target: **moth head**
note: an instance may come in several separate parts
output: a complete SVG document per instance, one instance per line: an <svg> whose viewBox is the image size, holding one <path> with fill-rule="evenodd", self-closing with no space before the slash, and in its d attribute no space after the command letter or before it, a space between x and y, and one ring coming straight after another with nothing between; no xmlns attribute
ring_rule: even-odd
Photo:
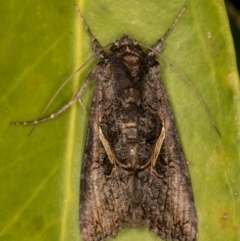
<svg viewBox="0 0 240 241"><path fill-rule="evenodd" d="M112 46L110 50L111 51L118 51L126 53L141 52L141 49L137 41L133 39L129 36L125 34L120 38L115 41Z"/></svg>

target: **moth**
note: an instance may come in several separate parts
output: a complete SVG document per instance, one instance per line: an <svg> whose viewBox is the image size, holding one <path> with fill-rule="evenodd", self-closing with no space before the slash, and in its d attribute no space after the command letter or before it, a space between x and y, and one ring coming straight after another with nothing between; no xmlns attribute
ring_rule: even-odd
<svg viewBox="0 0 240 241"><path fill-rule="evenodd" d="M185 6L164 35L152 47L148 47L148 51L143 51L141 46L145 46L127 35L123 35L112 44L107 52L92 34L78 8L78 12L92 41L92 50L99 59L99 62L86 79L84 84L77 93L72 100L51 116L30 122L16 122L12 124L23 125L36 124L56 117L76 101L80 99L81 94L87 84L91 81L95 81L95 85L81 176L80 193L80 228L83 241L100 241L116 235L125 223L133 227L144 225L165 240L193 241L197 240L197 217L191 184L186 163L171 110L163 84L161 80L160 66L156 59L163 48L166 39L184 12Z"/></svg>

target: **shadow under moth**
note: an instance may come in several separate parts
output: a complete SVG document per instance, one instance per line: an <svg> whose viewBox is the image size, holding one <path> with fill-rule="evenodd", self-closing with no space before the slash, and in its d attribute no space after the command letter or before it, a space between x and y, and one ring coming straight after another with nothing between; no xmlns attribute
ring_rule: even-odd
<svg viewBox="0 0 240 241"><path fill-rule="evenodd" d="M12 124L23 125L35 124L54 118L79 99L84 88L91 81L95 81L95 86L81 175L80 194L80 228L83 241L99 241L116 235L124 224L134 227L145 225L165 240L193 241L197 240L197 218L189 175L170 107L160 74L160 67L156 59L163 48L165 40L180 18L185 9L184 7L163 37L145 52L141 48L142 44L125 35L114 42L107 52L98 42L89 29L80 12L77 8L79 14L92 41L92 49L95 55L99 58L99 62L86 79L83 85L72 100L52 115L32 122L16 122Z"/></svg>

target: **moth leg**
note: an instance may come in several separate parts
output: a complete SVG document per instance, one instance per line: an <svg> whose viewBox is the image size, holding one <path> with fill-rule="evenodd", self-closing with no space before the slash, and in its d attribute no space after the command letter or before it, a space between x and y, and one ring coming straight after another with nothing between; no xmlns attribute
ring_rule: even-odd
<svg viewBox="0 0 240 241"><path fill-rule="evenodd" d="M75 7L77 11L79 16L82 21L87 33L88 33L89 37L90 35L91 41L92 49L96 56L101 59L105 57L105 55L104 51L102 47L99 43L98 41L93 35L91 31L83 17L80 11L80 10L76 4L75 3Z"/></svg>
<svg viewBox="0 0 240 241"><path fill-rule="evenodd" d="M82 108L86 115L87 112L80 98L80 96L78 100Z"/></svg>
<svg viewBox="0 0 240 241"><path fill-rule="evenodd" d="M174 21L163 36L149 49L152 49L148 52L148 56L150 56L154 58L157 57L163 48L164 46L165 41L170 34L181 17L183 13L186 9L186 7L185 8L184 6L178 15L175 19Z"/></svg>
<svg viewBox="0 0 240 241"><path fill-rule="evenodd" d="M40 123L44 122L48 120L53 119L59 115L67 109L74 103L79 99L82 93L89 82L94 80L95 73L93 70L87 77L80 89L78 91L72 99L60 109L57 111L51 114L51 115L37 120L24 122L11 122L11 124L16 125L36 125Z"/></svg>
<svg viewBox="0 0 240 241"><path fill-rule="evenodd" d="M155 145L154 150L153 150L150 158L151 164L151 172L153 172L156 176L161 177L162 177L162 176L158 174L155 168L157 159L161 150L162 146L164 140L166 135L164 126L163 125L161 133Z"/></svg>

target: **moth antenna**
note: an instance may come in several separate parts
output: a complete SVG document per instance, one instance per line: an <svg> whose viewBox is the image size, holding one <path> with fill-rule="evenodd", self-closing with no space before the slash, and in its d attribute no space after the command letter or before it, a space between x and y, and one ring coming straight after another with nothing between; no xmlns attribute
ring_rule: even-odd
<svg viewBox="0 0 240 241"><path fill-rule="evenodd" d="M56 115L55 116L56 112L51 115L51 116L44 118L41 117L45 114L45 113L56 97L63 88L77 73L78 72L91 60L95 57L97 56L93 55L88 59L88 60L70 75L60 87L56 92L49 102L47 106L46 106L39 119L33 121L27 122L11 122L12 125L34 125L30 132L29 132L28 136L30 136L33 131L34 130L36 125L43 122L56 117L59 113ZM80 90L82 90L81 93L87 84L88 84L91 73L89 75L78 92L79 93ZM79 102L83 109L86 114L86 110L82 103L80 99L79 99ZM105 48L109 46L113 44L111 43L104 46L102 47ZM80 97L80 95L78 94L78 98L81 98ZM55 117L50 117L53 115ZM71 104L67 107L68 108ZM75 99L74 103L76 101ZM61 114L63 112L62 110Z"/></svg>
<svg viewBox="0 0 240 241"><path fill-rule="evenodd" d="M36 125L40 123L44 122L48 120L53 119L59 115L67 109L74 103L79 99L83 91L89 82L93 80L95 72L93 71L92 71L85 80L82 86L81 87L72 99L66 104L61 108L55 112L48 116L43 118L38 119L33 121L21 122L13 122L10 124L17 125ZM30 134L32 132L31 130Z"/></svg>
<svg viewBox="0 0 240 241"><path fill-rule="evenodd" d="M41 118L45 113L49 107L52 103L53 101L59 93L63 88L77 73L91 60L96 56L94 55L92 55L87 61L71 74L60 87L56 92L49 102L47 106L45 108L43 112L40 117Z"/></svg>
<svg viewBox="0 0 240 241"><path fill-rule="evenodd" d="M151 53L155 53L155 55L161 58L171 67L178 73L181 78L185 81L195 94L197 97L199 101L202 105L210 120L214 128L218 134L220 138L222 137L220 131L219 131L215 122L213 118L207 105L203 99L200 94L197 90L193 85L182 72L178 69L169 61L164 57L155 49L152 47L150 47L142 43L139 43L139 45L140 45L152 51L151 52Z"/></svg>
<svg viewBox="0 0 240 241"><path fill-rule="evenodd" d="M88 34L92 39L92 42L95 38L92 33L85 20L83 17L83 15L82 15L80 10L77 5L76 3L74 6L75 7L78 14L86 30Z"/></svg>
<svg viewBox="0 0 240 241"><path fill-rule="evenodd" d="M86 65L88 65L86 64L95 57L96 57L95 54L93 55L83 64L70 75L60 87L56 92L49 102L47 106L45 108L40 117L41 118L45 113L56 97L63 88L77 73ZM102 47L104 48L110 46L108 45L112 45L112 43L108 44ZM80 103L84 110L83 104L82 106L82 102L80 102Z"/></svg>
<svg viewBox="0 0 240 241"><path fill-rule="evenodd" d="M167 64L175 70L178 74L188 85L192 90L198 99L208 116L213 126L218 134L220 138L222 137L220 131L219 131L215 122L213 118L207 105L201 96L199 92L187 78L182 72L178 69L169 61L164 57L161 55L158 56L163 59Z"/></svg>
<svg viewBox="0 0 240 241"><path fill-rule="evenodd" d="M96 56L94 55L92 55L87 61L71 74L60 87L56 92L49 102L40 116L39 119L43 118L42 117L46 112L56 97L67 83L84 67L88 62ZM29 136L31 135L35 128L35 126L39 123L35 123L28 135ZM13 124L17 124L14 122L10 123ZM19 125L18 123L17 125Z"/></svg>
<svg viewBox="0 0 240 241"><path fill-rule="evenodd" d="M175 27L175 26L180 19L186 9L186 7L184 6L176 18L172 24L168 29L166 33L161 37L161 41L162 39L163 43L170 34Z"/></svg>
<svg viewBox="0 0 240 241"><path fill-rule="evenodd" d="M41 120L41 118L45 113L56 97L63 88L76 74L78 72L95 56L102 58L104 57L104 53L103 49L112 44L108 44L105 46L101 47L97 40L93 35L91 31L83 17L77 5L75 5L75 7L77 11L79 16L83 23L88 34L91 38L92 44L92 48L94 52L95 55L91 56L86 62L70 75L57 91L51 99L48 104L45 108L40 117ZM30 136L32 132L33 132L35 127L40 122L34 121L37 122L33 127L29 133L28 136ZM79 101L85 112L87 112L86 111L80 99ZM17 123L19 122L13 122L10 124L14 124L21 125L21 123L21 122ZM22 122L23 123L25 123L26 122Z"/></svg>
<svg viewBox="0 0 240 241"><path fill-rule="evenodd" d="M215 122L210 112L210 111L205 102L198 91L197 90L192 84L184 75L181 71L177 69L174 65L160 54L161 50L163 49L164 43L166 39L170 34L174 28L177 23L180 19L186 9L186 7L184 6L174 21L163 36L151 47L148 46L142 43L140 43L138 44L150 50L148 53L148 56L150 56L154 58L157 56L158 56L161 58L168 64L178 73L181 78L185 80L185 81L193 91L197 97L199 101L202 105L208 116L208 117L212 123L213 126L220 137L221 137L220 131L219 131Z"/></svg>
<svg viewBox="0 0 240 241"><path fill-rule="evenodd" d="M90 37L91 39L92 50L94 51L95 55L99 58L104 58L105 56L103 49L103 48L99 43L98 41L94 36L91 31L82 15L80 10L76 4L74 5L81 20L86 30L86 31Z"/></svg>
<svg viewBox="0 0 240 241"><path fill-rule="evenodd" d="M154 58L159 54L156 54L156 52L159 53L163 49L166 38L168 37L174 28L177 23L180 19L186 9L186 7L183 7L182 9L171 25L162 37L158 40L157 41L150 49L151 51L148 52L148 56ZM144 47L144 44L143 45Z"/></svg>
<svg viewBox="0 0 240 241"><path fill-rule="evenodd" d="M86 115L87 112L80 98L80 96L78 100L80 104L83 109L83 110L85 113Z"/></svg>

